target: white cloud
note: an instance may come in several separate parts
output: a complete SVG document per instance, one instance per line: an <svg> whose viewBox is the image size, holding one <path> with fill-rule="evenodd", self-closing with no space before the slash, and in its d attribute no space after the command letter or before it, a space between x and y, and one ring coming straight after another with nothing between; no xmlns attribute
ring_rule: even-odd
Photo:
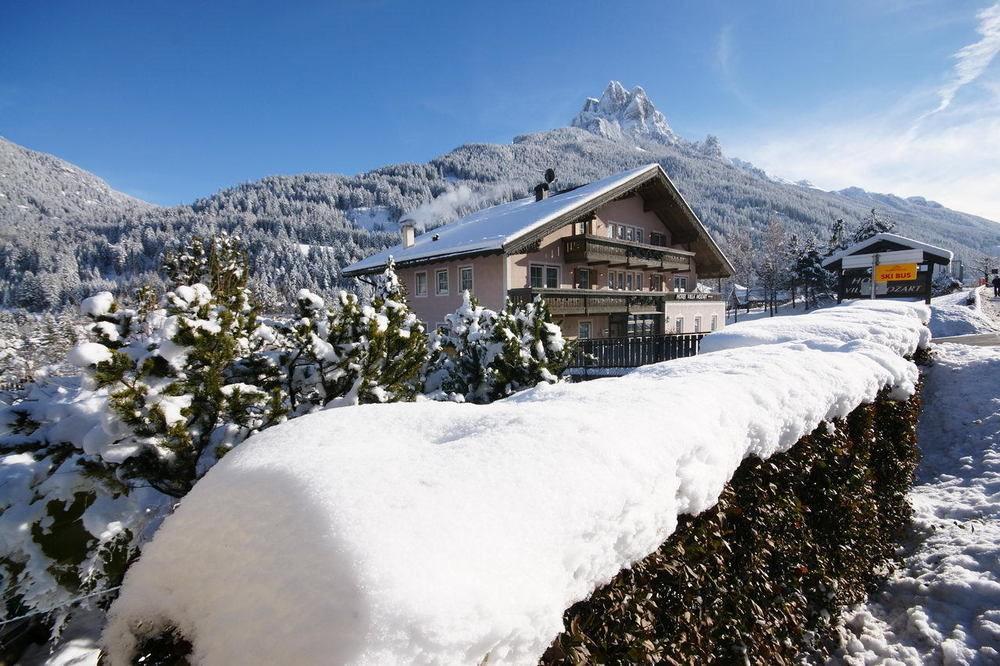
<svg viewBox="0 0 1000 666"><path fill-rule="evenodd" d="M982 37L979 41L964 47L953 55L956 62L951 80L938 91L940 102L933 114L948 108L961 88L979 78L985 71L1000 49L1000 2L976 14L979 22L977 30Z"/></svg>
<svg viewBox="0 0 1000 666"><path fill-rule="evenodd" d="M753 162L770 173L793 181L806 178L823 189L839 189L851 186L902 196L925 196L949 207L1000 222L1000 76L991 75L990 62L1000 50L1000 3L977 14L980 40L955 52L956 62L947 86L915 90L895 103L882 99L865 102L855 99L832 101L828 112L803 120L796 126L783 125L731 145L732 152ZM869 115L844 115L844 109L875 108ZM959 98L958 89L968 87Z"/></svg>
<svg viewBox="0 0 1000 666"><path fill-rule="evenodd" d="M759 106L741 85L737 74L738 64L738 56L735 44L734 31L736 26L732 23L728 23L721 28L716 38L714 53L714 65L724 86L743 106L752 111L760 113Z"/></svg>

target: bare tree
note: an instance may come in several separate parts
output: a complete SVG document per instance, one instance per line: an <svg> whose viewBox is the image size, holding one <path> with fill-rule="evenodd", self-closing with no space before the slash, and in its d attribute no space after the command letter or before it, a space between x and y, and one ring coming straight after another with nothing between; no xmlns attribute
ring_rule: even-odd
<svg viewBox="0 0 1000 666"><path fill-rule="evenodd" d="M738 285L742 285L747 291L746 307L749 312L749 292L753 285L755 273L754 262L755 250L753 238L747 228L740 226L728 240L728 256L734 268L733 281L733 290ZM734 316L738 308L734 308Z"/></svg>
<svg viewBox="0 0 1000 666"><path fill-rule="evenodd" d="M759 240L754 263L756 276L764 294L771 317L776 313L778 292L787 282L789 271L789 263L786 250L788 243L788 233L783 223L777 218L772 218Z"/></svg>
<svg viewBox="0 0 1000 666"><path fill-rule="evenodd" d="M990 279L990 272L997 266L997 259L987 254L983 253L974 259L973 264L977 271L981 271L984 277L984 280L988 283Z"/></svg>

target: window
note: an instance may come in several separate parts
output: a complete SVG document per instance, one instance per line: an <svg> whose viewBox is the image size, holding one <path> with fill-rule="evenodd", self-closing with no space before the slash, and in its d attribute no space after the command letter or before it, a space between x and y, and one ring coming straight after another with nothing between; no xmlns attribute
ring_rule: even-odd
<svg viewBox="0 0 1000 666"><path fill-rule="evenodd" d="M428 295L427 272L415 272L415 278L414 293L416 297L425 297Z"/></svg>
<svg viewBox="0 0 1000 666"><path fill-rule="evenodd" d="M684 317L677 317L675 320L675 332L678 334L682 334L684 331Z"/></svg>
<svg viewBox="0 0 1000 666"><path fill-rule="evenodd" d="M713 331L717 330L718 322L718 316L716 315L712 315L711 322L711 326L710 330Z"/></svg>
<svg viewBox="0 0 1000 666"><path fill-rule="evenodd" d="M633 273L630 272L626 274L626 290L633 290Z"/></svg>
<svg viewBox="0 0 1000 666"><path fill-rule="evenodd" d="M449 280L448 269L444 269L436 271L436 295L447 295L449 292Z"/></svg>
<svg viewBox="0 0 1000 666"><path fill-rule="evenodd" d="M591 338L592 328L592 323L588 321L582 321L579 323L578 338L581 339L587 339Z"/></svg>
<svg viewBox="0 0 1000 666"><path fill-rule="evenodd" d="M533 288L542 288L544 285L544 267L540 265L530 265L530 286Z"/></svg>
<svg viewBox="0 0 1000 666"><path fill-rule="evenodd" d="M625 287L624 272L619 271L617 274L617 285L618 289L623 290Z"/></svg>
<svg viewBox="0 0 1000 666"><path fill-rule="evenodd" d="M468 291L471 293L473 290L473 268L469 266L459 268L460 274L460 292Z"/></svg>
<svg viewBox="0 0 1000 666"><path fill-rule="evenodd" d="M650 232L649 243L652 245L665 247L667 245L666 238L665 234L660 233L656 232Z"/></svg>
<svg viewBox="0 0 1000 666"><path fill-rule="evenodd" d="M634 226L611 222L607 222L607 237L627 241L641 243L643 242L644 232L641 228Z"/></svg>
<svg viewBox="0 0 1000 666"><path fill-rule="evenodd" d="M579 268L576 272L577 281L576 282L576 288L581 289L591 289L591 282L590 277L591 273L589 269Z"/></svg>
<svg viewBox="0 0 1000 666"><path fill-rule="evenodd" d="M687 276L675 276L673 280L674 284L674 291L687 291Z"/></svg>
<svg viewBox="0 0 1000 666"><path fill-rule="evenodd" d="M694 333L700 333L701 329L702 317L700 316L694 316Z"/></svg>
<svg viewBox="0 0 1000 666"><path fill-rule="evenodd" d="M636 290L643 290L643 273L637 273L635 277L635 286Z"/></svg>
<svg viewBox="0 0 1000 666"><path fill-rule="evenodd" d="M559 268L556 266L552 266L536 264L532 264L529 268L530 287L535 288L558 288L559 284Z"/></svg>
<svg viewBox="0 0 1000 666"><path fill-rule="evenodd" d="M615 289L616 287L615 276L615 272L609 270L607 276L608 274L608 284L607 282L608 289Z"/></svg>
<svg viewBox="0 0 1000 666"><path fill-rule="evenodd" d="M545 286L548 288L558 288L559 284L559 269L555 266L546 266L546 275Z"/></svg>
<svg viewBox="0 0 1000 666"><path fill-rule="evenodd" d="M650 291L662 291L663 283L663 275L652 275L650 279Z"/></svg>

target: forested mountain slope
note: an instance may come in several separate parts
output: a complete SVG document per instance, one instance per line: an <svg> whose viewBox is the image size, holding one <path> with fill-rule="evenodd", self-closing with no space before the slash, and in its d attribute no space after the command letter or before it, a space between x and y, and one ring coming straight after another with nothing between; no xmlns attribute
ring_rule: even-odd
<svg viewBox="0 0 1000 666"><path fill-rule="evenodd" d="M258 295L269 305L278 306L302 286L323 293L343 285L338 274L343 265L397 242L396 222L404 211L431 227L482 207L527 195L547 167L555 168L559 190L653 161L660 162L703 220L725 242L741 227L758 234L774 216L800 236L826 237L829 225L838 218L854 224L874 206L894 219L899 233L949 248L968 261L982 252L996 253L1000 247L1000 224L919 199L867 193L857 187L834 193L775 180L745 162L726 158L714 136L695 143L676 138L640 88L630 93L612 83L601 100L588 100L575 126L518 137L510 144L467 144L425 164L396 164L353 176L314 174L270 177L229 188L185 206L160 209L111 190L102 180L57 159L0 140L0 305L53 309L101 289L124 293L159 279L155 272L163 249L181 237L223 229L240 233L249 245Z"/></svg>

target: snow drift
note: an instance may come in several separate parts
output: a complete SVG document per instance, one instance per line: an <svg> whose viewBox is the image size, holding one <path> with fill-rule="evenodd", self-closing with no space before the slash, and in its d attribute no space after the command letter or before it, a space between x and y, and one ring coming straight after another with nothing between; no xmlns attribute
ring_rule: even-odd
<svg viewBox="0 0 1000 666"><path fill-rule="evenodd" d="M545 385L487 406L430 402L375 405L328 411L297 419L254 436L225 458L184 499L130 571L103 637L113 664L127 664L138 637L172 626L192 643L196 664L259 663L534 663L562 629L562 611L659 546L676 527L679 513L697 513L713 505L744 456L768 456L788 448L823 421L845 415L887 386L911 396L917 376L916 366L903 358L927 340L925 307L866 303L783 320L780 334L755 321L725 334L725 350L638 369L627 376L576 384Z"/></svg>

